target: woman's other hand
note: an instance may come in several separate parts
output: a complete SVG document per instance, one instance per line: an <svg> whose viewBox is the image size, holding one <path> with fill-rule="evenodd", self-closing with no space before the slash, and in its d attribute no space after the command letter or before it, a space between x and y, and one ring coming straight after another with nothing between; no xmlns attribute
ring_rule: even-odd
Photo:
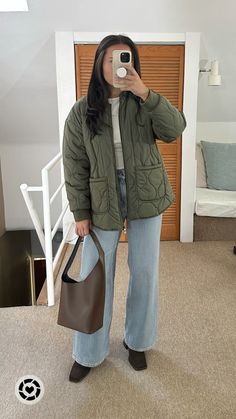
<svg viewBox="0 0 236 419"><path fill-rule="evenodd" d="M137 96L139 96L144 102L147 98L149 93L149 89L143 82L136 71L133 66L128 65L122 63L122 67L124 67L127 69L128 73L124 78L121 78L117 76L115 77L120 87L119 87L121 91L130 91Z"/></svg>
<svg viewBox="0 0 236 419"><path fill-rule="evenodd" d="M92 221L89 219L85 219L87 220L78 221L76 222L75 231L75 232L77 235L82 237L89 234L89 230L91 229L92 225Z"/></svg>

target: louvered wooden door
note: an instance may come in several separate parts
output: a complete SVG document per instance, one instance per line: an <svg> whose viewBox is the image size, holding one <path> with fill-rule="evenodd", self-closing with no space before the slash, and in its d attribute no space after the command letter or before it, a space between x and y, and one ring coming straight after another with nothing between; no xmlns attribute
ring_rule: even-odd
<svg viewBox="0 0 236 419"><path fill-rule="evenodd" d="M150 88L164 96L175 106L182 111L183 99L184 52L184 46L180 45L138 45L141 64L142 78L145 84ZM179 240L180 230L180 215L181 163L181 138L178 138L168 145L159 139L155 141L162 155L169 179L176 197L176 201L164 212L162 225L161 240ZM86 95L91 73L94 57L97 45L80 45L75 45L76 75L76 90L77 98L83 95Z"/></svg>

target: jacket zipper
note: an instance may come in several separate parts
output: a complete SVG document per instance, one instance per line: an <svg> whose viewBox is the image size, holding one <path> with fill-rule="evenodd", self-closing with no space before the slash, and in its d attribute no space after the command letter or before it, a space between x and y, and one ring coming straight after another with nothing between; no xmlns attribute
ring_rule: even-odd
<svg viewBox="0 0 236 419"><path fill-rule="evenodd" d="M111 123L112 143L113 157L115 168L116 187L116 188L119 199L118 200L118 205L120 216L121 223L122 227L121 227L123 231L124 226L123 219L122 220L122 215L120 207L120 194L118 178L116 167L115 150L114 144L113 131L113 127ZM109 110L110 122L112 122L111 107L110 103L109 105Z"/></svg>

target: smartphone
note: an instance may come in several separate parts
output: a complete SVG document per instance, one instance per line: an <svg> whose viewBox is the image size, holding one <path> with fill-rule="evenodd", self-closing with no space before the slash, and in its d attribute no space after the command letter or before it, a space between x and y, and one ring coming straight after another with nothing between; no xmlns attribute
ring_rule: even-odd
<svg viewBox="0 0 236 419"><path fill-rule="evenodd" d="M113 86L116 87L120 87L115 80L115 76L116 78L117 76L121 78L126 76L127 72L126 68L122 66L124 64L132 66L132 55L130 51L126 50L113 50L112 54L112 58L113 78Z"/></svg>

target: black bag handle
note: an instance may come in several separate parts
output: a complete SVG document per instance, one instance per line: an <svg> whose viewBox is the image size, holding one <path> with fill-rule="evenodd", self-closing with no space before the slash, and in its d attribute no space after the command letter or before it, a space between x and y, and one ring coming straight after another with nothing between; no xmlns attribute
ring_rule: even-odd
<svg viewBox="0 0 236 419"><path fill-rule="evenodd" d="M62 280L66 282L78 282L70 278L69 280L68 273L68 272L73 262L77 252L79 246L82 240L82 236L79 236L74 246L74 248L71 254L63 272L62 276ZM99 258L104 268L104 252L98 239L95 233L90 228L89 233L93 239L96 246L99 254Z"/></svg>

